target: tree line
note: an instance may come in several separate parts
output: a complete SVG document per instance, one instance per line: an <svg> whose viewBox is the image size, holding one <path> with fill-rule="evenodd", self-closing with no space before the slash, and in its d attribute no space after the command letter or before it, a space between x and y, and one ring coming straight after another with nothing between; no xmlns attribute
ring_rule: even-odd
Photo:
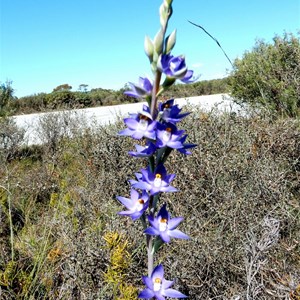
<svg viewBox="0 0 300 300"><path fill-rule="evenodd" d="M163 96L170 98L177 98L224 93L229 93L234 100L241 104L245 103L251 107L267 110L276 116L300 117L300 32L296 35L286 32L282 36L276 35L269 44L263 40L257 40L255 46L249 51L245 51L242 57L235 60L233 64L233 69L226 78L200 81L190 84L178 84L171 87ZM52 110L69 109L111 105L136 102L137 100L124 94L128 86L116 91L108 89L99 88L88 91L88 85L80 84L78 91L72 91L72 87L67 84L63 84L53 89L52 93L41 93L19 98L14 97L11 82L0 84L0 117L4 115L48 111Z"/></svg>
<svg viewBox="0 0 300 300"><path fill-rule="evenodd" d="M99 88L88 90L88 85L84 84L80 84L78 91L72 91L72 87L68 84L63 84L55 87L51 93L40 93L18 98L13 96L13 89L10 81L1 85L1 90L0 99L2 94L4 101L0 102L0 109L4 114L4 110L11 115L12 114L18 114L40 112L65 109L71 109L113 105L138 102L136 99L123 94L127 90L126 86L120 90L116 90ZM211 94L224 93L228 92L227 85L227 78L219 79L201 81L188 85L180 84L171 87L165 94L170 98L179 98L191 96L207 95Z"/></svg>

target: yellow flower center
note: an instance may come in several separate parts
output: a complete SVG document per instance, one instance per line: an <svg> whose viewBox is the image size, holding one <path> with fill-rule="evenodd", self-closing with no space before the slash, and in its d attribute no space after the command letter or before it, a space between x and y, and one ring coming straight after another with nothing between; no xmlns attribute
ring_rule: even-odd
<svg viewBox="0 0 300 300"><path fill-rule="evenodd" d="M154 283L153 290L155 291L159 291L161 288L162 280L159 278L155 278Z"/></svg>
<svg viewBox="0 0 300 300"><path fill-rule="evenodd" d="M172 128L168 127L169 128L166 128L163 134L163 140L166 142L168 142L170 139L172 135Z"/></svg>
<svg viewBox="0 0 300 300"><path fill-rule="evenodd" d="M141 211L143 209L145 201L144 200L140 198L136 203L135 208L136 211Z"/></svg>
<svg viewBox="0 0 300 300"><path fill-rule="evenodd" d="M162 178L161 174L157 173L155 176L154 182L154 186L156 187L160 187L161 185L161 178Z"/></svg>
<svg viewBox="0 0 300 300"><path fill-rule="evenodd" d="M167 222L168 220L164 218L161 218L160 220L159 227L160 232L161 231L165 231L167 228Z"/></svg>

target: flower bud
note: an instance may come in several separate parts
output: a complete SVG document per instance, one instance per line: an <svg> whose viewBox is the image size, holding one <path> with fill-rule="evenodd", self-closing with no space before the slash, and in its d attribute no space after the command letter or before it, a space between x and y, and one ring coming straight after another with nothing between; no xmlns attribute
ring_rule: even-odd
<svg viewBox="0 0 300 300"><path fill-rule="evenodd" d="M166 16L167 18L166 9L164 3L162 3L159 9L160 23L162 27L164 27L166 23Z"/></svg>
<svg viewBox="0 0 300 300"><path fill-rule="evenodd" d="M157 54L159 55L161 54L163 50L164 36L163 32L164 31L160 30L159 31L156 35L154 39L154 48Z"/></svg>
<svg viewBox="0 0 300 300"><path fill-rule="evenodd" d="M168 21L171 16L173 11L172 8L171 4L168 3L173 1L164 1L161 5L159 11L160 19L160 23L162 27L165 27Z"/></svg>
<svg viewBox="0 0 300 300"><path fill-rule="evenodd" d="M166 41L165 54L169 54L175 45L176 41L176 28L166 39Z"/></svg>
<svg viewBox="0 0 300 300"><path fill-rule="evenodd" d="M144 47L145 52L148 57L151 63L153 61L153 57L154 47L152 40L147 36L145 36Z"/></svg>

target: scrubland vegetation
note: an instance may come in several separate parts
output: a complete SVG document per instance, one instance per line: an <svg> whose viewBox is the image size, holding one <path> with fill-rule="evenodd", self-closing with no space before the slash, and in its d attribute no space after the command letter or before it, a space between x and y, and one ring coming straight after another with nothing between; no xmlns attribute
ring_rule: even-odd
<svg viewBox="0 0 300 300"><path fill-rule="evenodd" d="M169 278L180 277L180 286L191 299L230 299L235 296L245 299L286 299L299 288L300 268L299 251L300 213L299 209L300 139L299 121L292 119L282 119L272 122L268 119L259 117L247 119L228 114L220 116L212 112L207 115L196 110L184 125L192 139L198 146L186 160L175 154L167 167L170 172L176 167L179 172L175 185L180 191L165 199L176 216L178 210L187 219L181 229L191 236L191 241L183 243L177 241L163 247L160 256L170 273ZM86 130L82 129L71 139L65 137L48 140L44 145L27 148L20 145L22 133L13 135L1 152L0 197L1 201L0 282L2 299L135 299L137 289L141 288L140 278L134 275L146 271L146 259L138 226L129 219L115 216L122 209L116 200L116 195L125 195L129 184L127 180L133 178L135 170L140 168L140 161L128 158L127 151L133 150L133 143L125 138L116 137L116 133L123 127L121 122L113 126ZM49 119L49 127L44 126L44 137L50 137L53 130L53 119ZM163 258L166 247L173 255Z"/></svg>
<svg viewBox="0 0 300 300"><path fill-rule="evenodd" d="M297 36L286 33L282 36L275 36L272 43L267 43L262 40L258 40L252 51L245 52L242 58L235 61L234 68L230 78L231 94L236 98L239 103L247 103L254 107L263 107L271 111L285 116L296 117L300 117L300 47L300 31Z"/></svg>
<svg viewBox="0 0 300 300"><path fill-rule="evenodd" d="M300 131L299 108L299 40L290 39L289 35L274 40L274 45L259 44L242 59L235 62L236 69L227 80L216 81L218 87L226 81L226 89L237 99L254 107L245 118L232 113L220 114L215 111L207 113L195 109L182 125L189 134L190 142L199 144L186 159L178 154L171 156L166 166L170 174L176 169L177 176L173 184L180 191L164 197L173 215L183 215L186 221L179 228L192 237L190 241L176 240L160 249L160 258L166 267L168 278L181 278L174 284L191 299L300 299ZM138 224L116 215L122 209L115 196L128 194L129 181L142 166L140 161L126 155L135 146L131 140L115 136L123 126L122 120L112 126L85 128L83 119L73 120L66 114L59 118L50 115L41 121L40 132L44 145L29 147L23 144L23 133L8 117L1 117L0 125L0 299L135 299L142 284L139 274L145 274L147 267L144 245ZM23 104L18 108L15 103L24 99L13 99L10 85L2 85L0 107L2 116L19 111L49 110L48 102L37 101L36 106ZM266 67L255 73L247 72L242 62L256 62L255 66L270 62L269 74L265 74ZM57 96L57 105L51 108L66 108L57 93L90 96L92 92L75 92L60 90L47 95L51 97ZM197 83L181 89L179 85L168 91L168 96L193 96L187 87L197 88ZM267 58L258 64L256 57ZM276 53L274 61L267 53ZM78 106L68 101L69 108ZM100 104L95 100L91 105ZM72 139L67 133L72 132ZM242 90L248 86L247 92Z"/></svg>

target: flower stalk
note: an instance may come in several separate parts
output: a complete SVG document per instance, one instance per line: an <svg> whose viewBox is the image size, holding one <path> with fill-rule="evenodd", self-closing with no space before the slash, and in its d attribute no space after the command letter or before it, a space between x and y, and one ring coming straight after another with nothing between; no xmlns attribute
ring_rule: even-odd
<svg viewBox="0 0 300 300"><path fill-rule="evenodd" d="M153 119L155 117L155 113L157 105L157 95L159 91L161 77L162 73L158 70L157 69L155 76L155 80L152 93L151 103L151 107L150 112Z"/></svg>
<svg viewBox="0 0 300 300"><path fill-rule="evenodd" d="M180 217L171 218L165 202L156 213L157 208L160 204L160 197L161 193L177 192L177 188L170 185L176 175L168 173L165 164L171 152L176 150L184 155L192 154L187 150L196 146L185 142L187 137L184 130L179 130L176 125L190 113L181 113L181 109L175 104L173 99L158 103L160 95L178 80L187 83L193 82L193 72L187 68L184 56L173 56L171 52L176 42L176 29L166 38L167 25L172 13L172 0L164 0L159 9L161 27L153 41L147 35L144 42L145 52L149 59L155 80L140 77L138 84L130 83L131 90L124 92L129 96L147 100L148 106L144 104L141 112L130 114L130 117L123 119L127 128L118 133L122 136L129 136L138 141L143 141L143 146L136 145L136 151L128 151L129 155L138 158L148 157L148 167L135 174L137 178L129 180L131 187L131 197L127 198L119 196L116 198L128 209L118 214L131 217L133 221L140 218L143 226L143 233L145 234L148 260L148 276L143 276L143 281L146 287L138 296L142 299L165 299L165 297L186 298L184 294L171 288L174 282L164 279L164 270L162 265L155 266L155 257L161 247L170 242L171 238L188 239L188 236L177 228L184 218ZM161 85L163 76L165 77Z"/></svg>

